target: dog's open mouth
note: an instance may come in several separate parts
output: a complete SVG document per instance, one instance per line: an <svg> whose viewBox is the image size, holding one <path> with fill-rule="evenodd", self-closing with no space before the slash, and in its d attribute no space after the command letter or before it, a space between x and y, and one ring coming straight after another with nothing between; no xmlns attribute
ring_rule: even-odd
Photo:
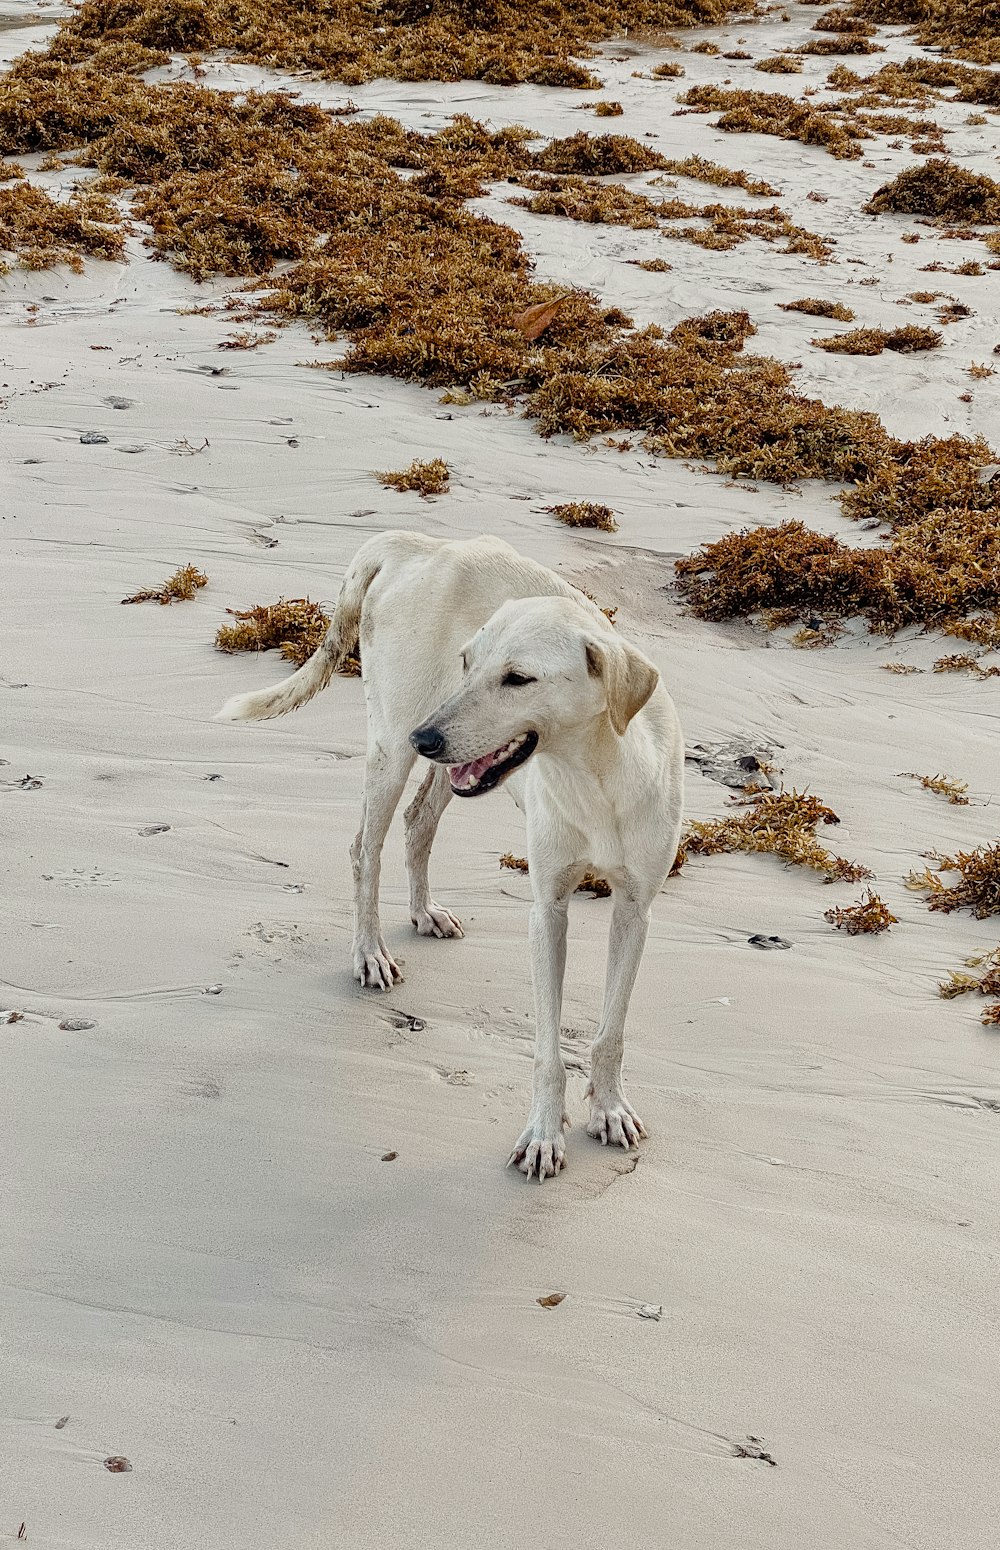
<svg viewBox="0 0 1000 1550"><path fill-rule="evenodd" d="M538 734L531 731L514 738L501 748L470 762L449 767L450 781L454 794L467 797L482 794L494 788L533 754L538 742Z"/></svg>

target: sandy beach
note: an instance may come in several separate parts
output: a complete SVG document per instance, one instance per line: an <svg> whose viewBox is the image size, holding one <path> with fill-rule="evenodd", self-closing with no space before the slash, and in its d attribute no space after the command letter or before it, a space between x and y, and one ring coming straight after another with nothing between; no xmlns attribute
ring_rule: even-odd
<svg viewBox="0 0 1000 1550"><path fill-rule="evenodd" d="M932 912L903 882L926 852L966 850L997 839L999 683L929 670L949 646L936 634L871 635L856 622L827 650L797 650L786 631L695 619L675 591L673 561L731 530L795 518L855 543L877 540L841 516L834 485L733 482L696 463L552 438L501 405L456 405L401 381L304 368L340 350L296 322L250 353L217 349L234 328L221 305L239 281L194 282L149 255L137 222L125 261L0 276L0 371L6 491L0 514L0 1050L5 1221L0 1243L0 1543L56 1550L513 1550L630 1543L681 1550L977 1550L995 1537L999 1112L998 1041L969 999L939 999L948 971L997 945L997 922ZM625 1073L650 1135L638 1155L604 1150L584 1135L587 1052L599 1011L610 903L574 901L564 1016L572 1117L566 1173L539 1188L503 1166L527 1108L534 1027L526 941L529 881L498 861L525 848L521 816L503 793L448 809L431 862L434 893L466 923L462 942L416 939L409 924L398 821L382 865L383 924L406 977L392 994L363 993L350 978L350 844L359 816L366 730L360 681L343 678L292 718L254 727L212 722L224 699L282 677L279 655L223 656L212 644L227 611L286 596L329 602L361 541L394 526L454 537L493 532L591 592L661 669L686 731L688 818L723 814L725 749L770 759L785 787L817 793L843 820L823 840L866 866L899 924L881 937L847 937L822 918L863 891L764 856L693 857L660 894L630 1016ZM694 152L772 179L791 218L837 242L829 265L756 242L718 253L648 232L530 215L501 183L470 206L520 231L543 279L591 290L644 325L746 307L759 329L747 350L795 363L802 392L879 415L894 436L982 434L996 444L1000 377L970 385L967 368L999 343L997 274L924 276L921 265L987 256L980 245L860 213L864 200L915 158L877 138L852 162L796 141L720 133L705 114L672 116L679 90L720 78L771 89L750 64L690 52L608 44L594 65L623 116L595 122L572 90L380 80L349 91L364 116L385 112L426 133L460 112L552 136L613 128L680 158ZM809 346L841 325L778 308L805 294L849 301L861 325L934 321L909 295L930 282L971 309L927 355L835 356ZM202 82L225 90L282 86L326 107L344 102L343 87L207 57ZM756 57L808 39L816 10L793 4L787 14L703 34ZM997 176L1000 119L970 127L968 105L934 103L960 165ZM382 488L373 474L431 456L449 462L451 492L432 501ZM49 41L56 13L4 0L0 62ZM209 577L196 599L167 608L119 602L191 561ZM610 504L618 532L569 531L542 508L580 498ZM65 191L82 173L16 156L36 186ZM967 781L969 806L948 805L905 773ZM794 96L823 83L832 62L820 56L777 85ZM890 27L875 65L916 51ZM650 81L652 64L682 57L684 81ZM754 933L784 937L791 951L756 951ZM191 79L179 56L150 79ZM706 187L678 178L679 195L707 199ZM634 267L657 253L671 272Z"/></svg>

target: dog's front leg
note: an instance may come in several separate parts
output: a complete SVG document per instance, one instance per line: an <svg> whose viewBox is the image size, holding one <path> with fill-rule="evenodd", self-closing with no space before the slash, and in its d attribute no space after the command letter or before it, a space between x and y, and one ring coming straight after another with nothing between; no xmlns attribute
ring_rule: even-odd
<svg viewBox="0 0 1000 1550"><path fill-rule="evenodd" d="M363 987L388 990L403 976L389 953L382 934L379 913L379 890L381 855L384 842L415 757L408 745L384 750L370 732L371 744L367 756L361 828L350 849L355 889L355 921L353 945L354 974Z"/></svg>
<svg viewBox="0 0 1000 1550"><path fill-rule="evenodd" d="M631 995L648 934L651 901L633 897L616 887L609 941L607 979L601 1021L591 1052L591 1082L587 1092L592 1107L587 1132L603 1142L620 1145L627 1150L646 1134L641 1120L625 1096L622 1084L622 1069L625 1023Z"/></svg>
<svg viewBox="0 0 1000 1550"><path fill-rule="evenodd" d="M511 1153L508 1166L516 1164L527 1178L553 1176L565 1165L564 1126L570 1122L565 1111L566 1072L560 1048L560 1021L566 958L568 900L579 876L575 873L571 879L562 878L554 891L533 879L533 884L538 891L530 913L529 937L536 1012L536 1034L532 1104L527 1125Z"/></svg>

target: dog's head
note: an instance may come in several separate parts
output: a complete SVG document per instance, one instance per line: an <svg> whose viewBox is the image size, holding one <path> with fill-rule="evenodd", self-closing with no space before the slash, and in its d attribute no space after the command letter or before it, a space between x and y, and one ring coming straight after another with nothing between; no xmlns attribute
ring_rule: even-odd
<svg viewBox="0 0 1000 1550"><path fill-rule="evenodd" d="M540 748L554 749L606 714L616 734L622 735L634 715L645 705L660 678L657 669L641 652L618 637L594 605L560 596L509 601L500 607L461 652L463 683L409 738L422 756L448 766L454 793L463 796L479 795L496 787Z"/></svg>

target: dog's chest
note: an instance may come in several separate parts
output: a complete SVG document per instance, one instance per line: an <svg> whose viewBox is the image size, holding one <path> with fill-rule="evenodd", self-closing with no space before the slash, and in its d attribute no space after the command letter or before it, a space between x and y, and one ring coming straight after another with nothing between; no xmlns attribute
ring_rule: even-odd
<svg viewBox="0 0 1000 1550"><path fill-rule="evenodd" d="M634 809L622 811L614 792L606 792L594 781L575 781L571 775L555 781L544 771L528 766L511 793L521 810L526 814L529 839L568 865L579 864L617 881L636 866L637 854L643 850L644 815ZM514 787L513 778L506 785Z"/></svg>

